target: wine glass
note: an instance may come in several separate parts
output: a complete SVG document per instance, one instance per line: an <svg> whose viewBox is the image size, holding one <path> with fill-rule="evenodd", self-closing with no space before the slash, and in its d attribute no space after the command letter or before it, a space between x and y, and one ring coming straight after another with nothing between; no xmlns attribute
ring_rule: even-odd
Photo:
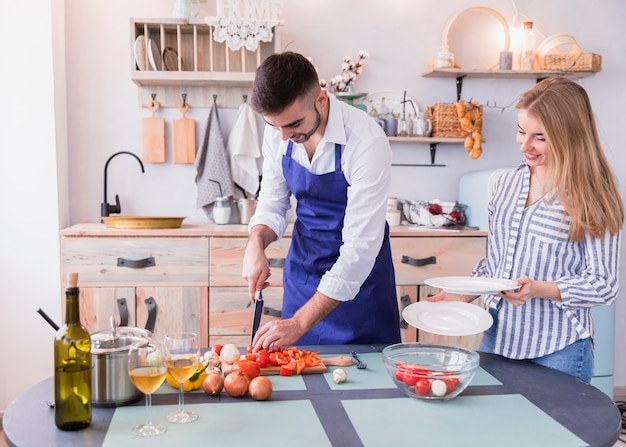
<svg viewBox="0 0 626 447"><path fill-rule="evenodd" d="M151 414L151 394L162 385L165 379L167 370L166 361L166 353L165 348L162 342L152 341L146 345L135 344L130 347L129 352L128 369L131 381L139 390L146 394L146 406L148 414L148 422L135 426L132 430L135 435L144 437L160 435L166 431L166 427L161 424L153 424Z"/></svg>
<svg viewBox="0 0 626 447"><path fill-rule="evenodd" d="M199 349L198 337L195 333L189 332L183 332L165 336L164 340L166 351L167 362L166 363L168 371L173 378L179 382L179 406L178 411L172 412L167 415L167 420L176 423L187 423L197 420L198 415L190 411L185 411L184 406L184 382L194 374L197 369L200 354Z"/></svg>

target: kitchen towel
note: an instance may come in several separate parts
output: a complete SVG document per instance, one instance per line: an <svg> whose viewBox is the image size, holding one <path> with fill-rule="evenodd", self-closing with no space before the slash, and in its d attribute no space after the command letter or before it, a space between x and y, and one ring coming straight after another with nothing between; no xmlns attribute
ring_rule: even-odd
<svg viewBox="0 0 626 447"><path fill-rule="evenodd" d="M207 125L203 141L198 150L196 159L194 164L197 171L196 177L197 193L197 207L202 207L207 215L212 219L212 206L218 196L234 196L234 186L230 170L229 162L221 130L216 102L214 101L209 114Z"/></svg>
<svg viewBox="0 0 626 447"><path fill-rule="evenodd" d="M229 154L233 181L254 198L259 188L259 171L257 159L261 156L256 118L256 114L248 104L245 102L240 105L235 123L230 134L227 145L227 150Z"/></svg>

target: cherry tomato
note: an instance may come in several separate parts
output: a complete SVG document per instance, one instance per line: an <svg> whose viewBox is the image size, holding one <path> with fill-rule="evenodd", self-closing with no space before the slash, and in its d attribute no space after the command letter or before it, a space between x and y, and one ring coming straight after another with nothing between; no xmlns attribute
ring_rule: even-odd
<svg viewBox="0 0 626 447"><path fill-rule="evenodd" d="M420 378L418 374L414 372L410 371L404 371L402 375L402 380L406 385L411 386L415 386L418 381Z"/></svg>
<svg viewBox="0 0 626 447"><path fill-rule="evenodd" d="M453 378L443 379L444 383L445 382L447 389L447 394L453 392L456 387L459 383L459 382L458 378L452 377Z"/></svg>
<svg viewBox="0 0 626 447"><path fill-rule="evenodd" d="M220 355L223 345L219 344L217 344L213 346L212 349L217 355Z"/></svg>
<svg viewBox="0 0 626 447"><path fill-rule="evenodd" d="M252 353L249 353L245 354L245 359L251 361L256 362L257 356L257 355Z"/></svg>
<svg viewBox="0 0 626 447"><path fill-rule="evenodd" d="M246 349L246 353L252 353L253 351L254 346L251 344L249 344Z"/></svg>
<svg viewBox="0 0 626 447"><path fill-rule="evenodd" d="M426 396L430 394L431 388L431 380L429 379L423 378L418 380L414 387L416 394L417 394L421 396Z"/></svg>

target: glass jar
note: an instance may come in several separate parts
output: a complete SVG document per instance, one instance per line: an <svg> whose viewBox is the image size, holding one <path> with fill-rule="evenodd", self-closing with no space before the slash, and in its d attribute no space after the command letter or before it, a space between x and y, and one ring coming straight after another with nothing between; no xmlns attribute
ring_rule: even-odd
<svg viewBox="0 0 626 447"><path fill-rule="evenodd" d="M213 209L213 219L216 224L227 224L230 222L231 212L231 205L229 197L217 197L214 204Z"/></svg>
<svg viewBox="0 0 626 447"><path fill-rule="evenodd" d="M447 45L443 45L439 51L435 60L435 68L453 68L455 64L454 56Z"/></svg>
<svg viewBox="0 0 626 447"><path fill-rule="evenodd" d="M533 27L533 22L529 21L525 21L523 24L523 28L521 49L520 56L520 70L531 70L535 69L535 37Z"/></svg>
<svg viewBox="0 0 626 447"><path fill-rule="evenodd" d="M429 137L431 136L432 128L432 123L425 112L419 112L415 118L413 124L413 136Z"/></svg>

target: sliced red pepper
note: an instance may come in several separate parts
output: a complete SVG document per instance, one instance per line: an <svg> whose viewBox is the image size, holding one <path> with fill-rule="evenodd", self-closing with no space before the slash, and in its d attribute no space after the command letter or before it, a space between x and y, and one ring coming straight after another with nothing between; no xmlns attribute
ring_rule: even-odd
<svg viewBox="0 0 626 447"><path fill-rule="evenodd" d="M293 371L288 369L283 366L281 366L279 370L279 375L282 376L291 376L293 375Z"/></svg>

